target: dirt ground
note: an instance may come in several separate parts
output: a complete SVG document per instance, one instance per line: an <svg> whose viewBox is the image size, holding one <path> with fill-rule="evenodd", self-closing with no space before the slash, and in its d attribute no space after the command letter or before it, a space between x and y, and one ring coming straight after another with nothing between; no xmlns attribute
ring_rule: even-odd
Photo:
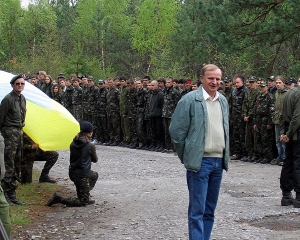
<svg viewBox="0 0 300 240"><path fill-rule="evenodd" d="M80 208L67 208L59 204L47 207L42 203L38 210L33 214L34 224L19 229L14 234L14 239L102 239L106 240L165 239L188 239L187 226L187 215L188 195L184 168L175 154L160 153L116 147L97 146L99 161L91 167L99 173L99 179L91 194L96 204ZM224 172L223 181L217 209L215 223L211 239L299 239L300 233L300 217L299 210L291 206L287 207L280 207L280 200L281 196L279 188L280 166L265 165L232 161L228 173ZM68 170L69 152L60 150L60 156L58 161L50 175L58 180L58 184L63 188L61 194L66 197L77 195L72 183L68 178ZM34 167L41 169L42 165L38 162Z"/></svg>

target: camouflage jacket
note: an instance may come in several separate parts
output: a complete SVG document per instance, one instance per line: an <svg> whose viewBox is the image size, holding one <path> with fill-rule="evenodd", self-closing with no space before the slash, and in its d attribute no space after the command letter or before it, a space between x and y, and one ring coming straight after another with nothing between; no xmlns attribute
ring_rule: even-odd
<svg viewBox="0 0 300 240"><path fill-rule="evenodd" d="M249 117L249 120L253 120L254 111L254 107L256 102L257 97L260 95L260 91L257 89L253 89L255 90L250 90L245 93L245 95L242 106L242 116L245 117Z"/></svg>
<svg viewBox="0 0 300 240"><path fill-rule="evenodd" d="M137 109L138 113L144 113L146 100L147 90L143 88L141 88L137 90Z"/></svg>
<svg viewBox="0 0 300 240"><path fill-rule="evenodd" d="M106 107L107 101L106 97L108 90L105 88L100 88L98 94L96 105L96 109L97 113L102 114L106 114Z"/></svg>
<svg viewBox="0 0 300 240"><path fill-rule="evenodd" d="M254 124L259 124L264 123L270 125L272 124L272 119L275 111L274 102L274 98L273 94L269 93L265 94L259 94L256 100L254 110Z"/></svg>
<svg viewBox="0 0 300 240"><path fill-rule="evenodd" d="M74 91L74 87L71 85L67 87L65 92L64 92L62 97L63 101L63 106L66 108L70 108L72 105L72 96Z"/></svg>
<svg viewBox="0 0 300 240"><path fill-rule="evenodd" d="M242 112L242 106L245 95L248 89L244 86L234 90L232 97L232 112L233 116L241 116Z"/></svg>
<svg viewBox="0 0 300 240"><path fill-rule="evenodd" d="M169 118L171 118L173 114L177 104L181 96L178 90L177 90L172 86L169 88L165 88L164 95L164 101L162 111L162 117Z"/></svg>
<svg viewBox="0 0 300 240"><path fill-rule="evenodd" d="M138 91L135 87L134 89L128 91L127 100L128 111L128 115L131 119L132 118L136 117L137 113L137 101Z"/></svg>
<svg viewBox="0 0 300 240"><path fill-rule="evenodd" d="M72 104L75 105L81 105L82 103L82 88L78 86L79 87L74 88L74 91L72 95Z"/></svg>
<svg viewBox="0 0 300 240"><path fill-rule="evenodd" d="M82 88L82 104L84 107L88 105L88 95L89 87L88 85L84 85L80 88Z"/></svg>
<svg viewBox="0 0 300 240"><path fill-rule="evenodd" d="M106 108L107 112L114 111L120 112L119 100L120 102L120 92L118 88L114 87L108 89L106 97L107 103Z"/></svg>
<svg viewBox="0 0 300 240"><path fill-rule="evenodd" d="M96 111L95 108L95 107L97 100L99 88L97 86L93 86L88 88L90 89L87 91L87 100L88 104L85 107L89 113L90 111L91 113Z"/></svg>
<svg viewBox="0 0 300 240"><path fill-rule="evenodd" d="M144 116L144 120L150 120L150 105L152 97L152 92L154 91L150 90L146 93L145 99L145 103Z"/></svg>

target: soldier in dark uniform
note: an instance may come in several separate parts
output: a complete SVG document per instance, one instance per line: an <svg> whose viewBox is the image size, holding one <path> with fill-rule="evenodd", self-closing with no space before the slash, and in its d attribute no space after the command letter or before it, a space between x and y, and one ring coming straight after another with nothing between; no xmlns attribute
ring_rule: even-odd
<svg viewBox="0 0 300 240"><path fill-rule="evenodd" d="M90 192L94 187L97 181L98 177L98 173L91 170L91 164L92 162L96 163L98 160L96 153L95 145L91 143L91 139L93 132L93 125L86 121L80 122L80 131L73 141L70 146L70 157L69 176L76 186L77 198L65 198L58 194L54 193L52 198L48 201L47 205L51 206L54 204L60 203L64 204L68 207L78 207L85 206L89 204L93 204L96 202L90 199Z"/></svg>
<svg viewBox="0 0 300 240"><path fill-rule="evenodd" d="M83 75L85 76L82 76L81 81L81 87L83 91L82 96L82 104L83 112L83 116L86 116L88 113L88 104L89 106L88 97L89 86L88 83L87 76Z"/></svg>
<svg viewBox="0 0 300 240"><path fill-rule="evenodd" d="M146 146L144 146L143 150L149 150L151 151L155 149L156 148L156 144L154 140L154 134L152 128L150 114L150 105L152 96L153 88L151 84L152 83L148 83L147 88L148 89L145 96L144 121L146 133Z"/></svg>
<svg viewBox="0 0 300 240"><path fill-rule="evenodd" d="M106 97L107 93L107 89L105 86L105 80L101 79L98 82L99 91L98 94L96 108L96 127L97 131L96 134L98 143L100 144L108 142L109 140L107 125L107 119L106 106L107 102Z"/></svg>
<svg viewBox="0 0 300 240"><path fill-rule="evenodd" d="M66 90L63 95L63 104L65 105L63 105L72 115L73 111L72 100L72 96L74 91L74 87L72 86L71 81L70 79L66 79L65 81L66 85Z"/></svg>
<svg viewBox="0 0 300 240"><path fill-rule="evenodd" d="M86 93L86 99L88 103L89 104L85 107L88 109L85 109L86 113L83 117L83 120L85 120L93 124L94 125L95 123L96 105L99 89L94 83L94 78L91 76L88 77L88 82L89 88L87 92ZM97 132L96 126L93 133L96 134ZM93 136L93 138L97 138L97 136Z"/></svg>
<svg viewBox="0 0 300 240"><path fill-rule="evenodd" d="M79 122L83 121L82 120L83 114L82 105L83 93L82 89L79 85L79 80L76 78L72 80L74 89L74 91L72 95L72 99L73 113L74 118Z"/></svg>
<svg viewBox="0 0 300 240"><path fill-rule="evenodd" d="M158 89L158 82L154 80L155 81L151 81L151 86L152 90L150 98L149 112L150 116L151 126L152 128L154 145L157 146L151 150L155 151L160 152L164 150L164 132L162 116L162 111L164 100L164 96L163 92Z"/></svg>
<svg viewBox="0 0 300 240"><path fill-rule="evenodd" d="M245 140L245 144L248 155L248 157L240 160L244 161L253 162L260 156L255 156L255 153L257 153L256 148L256 133L257 133L253 128L254 108L256 101L257 97L261 94L257 87L257 78L253 76L252 76L248 79L249 83L249 91L246 92L242 107L242 113L245 124L246 122Z"/></svg>
<svg viewBox="0 0 300 240"><path fill-rule="evenodd" d="M265 81L261 81L260 86L261 90L261 94L257 97L254 109L254 118L253 125L254 129L257 133L256 144L258 153L257 155L261 157L253 163L259 163L263 164L270 163L273 158L273 152L272 147L274 136L274 132L272 119L274 115L275 110L274 103L275 103L274 96L268 92L268 87Z"/></svg>
<svg viewBox="0 0 300 240"><path fill-rule="evenodd" d="M140 80L136 80L137 94L137 101L136 105L137 109L137 135L139 143L138 149L140 149L144 148L147 143L147 141L145 125L144 117L146 100L147 89L143 88L142 81Z"/></svg>
<svg viewBox="0 0 300 240"><path fill-rule="evenodd" d="M17 180L20 180L21 163L22 149L23 149L22 144L23 133L22 129L25 124L26 106L26 102L25 97L20 93L24 90L25 82L23 75L17 75L11 79L10 83L13 89L10 93L5 96L2 101L0 107L0 127L1 133L4 139L5 148L4 149L4 159L6 172L4 177L1 182L1 183L7 202L11 205L17 204L18 205L23 205L16 197Z"/></svg>
<svg viewBox="0 0 300 240"><path fill-rule="evenodd" d="M138 91L133 80L129 79L128 81L127 79L128 90L129 88L127 101L128 107L128 111L129 127L131 139L131 144L130 142L129 148L134 149L138 147L139 146L137 134L137 97Z"/></svg>
<svg viewBox="0 0 300 240"><path fill-rule="evenodd" d="M105 145L115 146L119 145L121 139L120 108L119 102L120 100L120 92L119 90L114 84L113 78L109 78L107 79L108 87L108 91L106 97L107 103L106 107L107 115L108 131L110 135L110 142L106 143Z"/></svg>
<svg viewBox="0 0 300 240"><path fill-rule="evenodd" d="M23 140L23 150L24 148L23 155L21 165L21 183L25 184L30 183L32 183L32 173L34 161L45 161L45 164L40 175L39 180L40 183L46 182L51 183L55 183L57 182L49 177L49 173L51 169L57 161L59 156L58 152L54 151L44 151L40 149L38 144L33 141L26 133L24 133Z"/></svg>
<svg viewBox="0 0 300 240"><path fill-rule="evenodd" d="M162 112L164 131L164 137L165 149L161 152L173 152L173 147L169 133L169 129L171 118L173 114L177 104L181 96L180 95L179 91L174 88L173 85L171 77L166 79L166 84L164 94L164 98Z"/></svg>
<svg viewBox="0 0 300 240"><path fill-rule="evenodd" d="M131 140L130 130L129 127L128 108L128 94L129 90L127 86L127 82L125 77L121 76L120 79L120 99L119 103L120 105L120 109L121 127L123 140L121 144L121 146L125 147L129 147Z"/></svg>
<svg viewBox="0 0 300 240"><path fill-rule="evenodd" d="M245 147L245 123L242 114L242 106L247 89L245 85L244 84L244 76L242 75L236 75L233 80L236 88L233 94L232 99L232 111L231 118L233 122L233 129L234 147L234 151L235 155L230 158L233 160L239 160L243 157L247 155Z"/></svg>
<svg viewBox="0 0 300 240"><path fill-rule="evenodd" d="M272 94L275 94L277 90L276 84L275 81L275 76L271 76L267 78L268 82L268 92Z"/></svg>

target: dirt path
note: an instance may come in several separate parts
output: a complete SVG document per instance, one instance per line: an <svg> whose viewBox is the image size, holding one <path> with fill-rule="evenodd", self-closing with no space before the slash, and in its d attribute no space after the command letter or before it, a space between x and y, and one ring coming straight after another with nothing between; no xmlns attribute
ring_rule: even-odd
<svg viewBox="0 0 300 240"><path fill-rule="evenodd" d="M177 157L172 154L160 153L116 147L97 146L97 151L100 161L92 166L99 174L99 180L91 193L97 204L81 208L66 208L61 205L56 205L39 214L38 220L34 225L19 229L14 239L110 239L114 240L147 239L188 239L187 228L187 212L188 196L185 177L185 171ZM292 207L280 207L279 179L280 167L276 166L236 162L232 162L229 173L225 173L220 196L212 239L298 239L300 234L299 226L300 218L299 210ZM58 184L67 187L68 191L60 194L64 196L75 196L75 190L71 182L67 178L69 153L62 151L52 174L59 178ZM295 226L287 229L286 226ZM37 164L37 168L42 167Z"/></svg>

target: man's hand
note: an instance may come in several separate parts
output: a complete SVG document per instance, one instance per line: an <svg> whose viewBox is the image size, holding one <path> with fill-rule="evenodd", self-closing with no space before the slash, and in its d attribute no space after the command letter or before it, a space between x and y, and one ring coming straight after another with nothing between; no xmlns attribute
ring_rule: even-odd
<svg viewBox="0 0 300 240"><path fill-rule="evenodd" d="M272 125L269 125L268 123L267 128L268 129L272 129Z"/></svg>
<svg viewBox="0 0 300 240"><path fill-rule="evenodd" d="M257 126L256 123L253 127L254 130L257 131Z"/></svg>
<svg viewBox="0 0 300 240"><path fill-rule="evenodd" d="M245 116L244 119L245 122L248 122L249 118L249 116Z"/></svg>
<svg viewBox="0 0 300 240"><path fill-rule="evenodd" d="M286 135L283 135L283 133L280 137L280 141L283 142L287 142L285 143L289 142L290 138Z"/></svg>
<svg viewBox="0 0 300 240"><path fill-rule="evenodd" d="M39 144L35 143L33 144L32 145L32 149L38 149L39 148Z"/></svg>

